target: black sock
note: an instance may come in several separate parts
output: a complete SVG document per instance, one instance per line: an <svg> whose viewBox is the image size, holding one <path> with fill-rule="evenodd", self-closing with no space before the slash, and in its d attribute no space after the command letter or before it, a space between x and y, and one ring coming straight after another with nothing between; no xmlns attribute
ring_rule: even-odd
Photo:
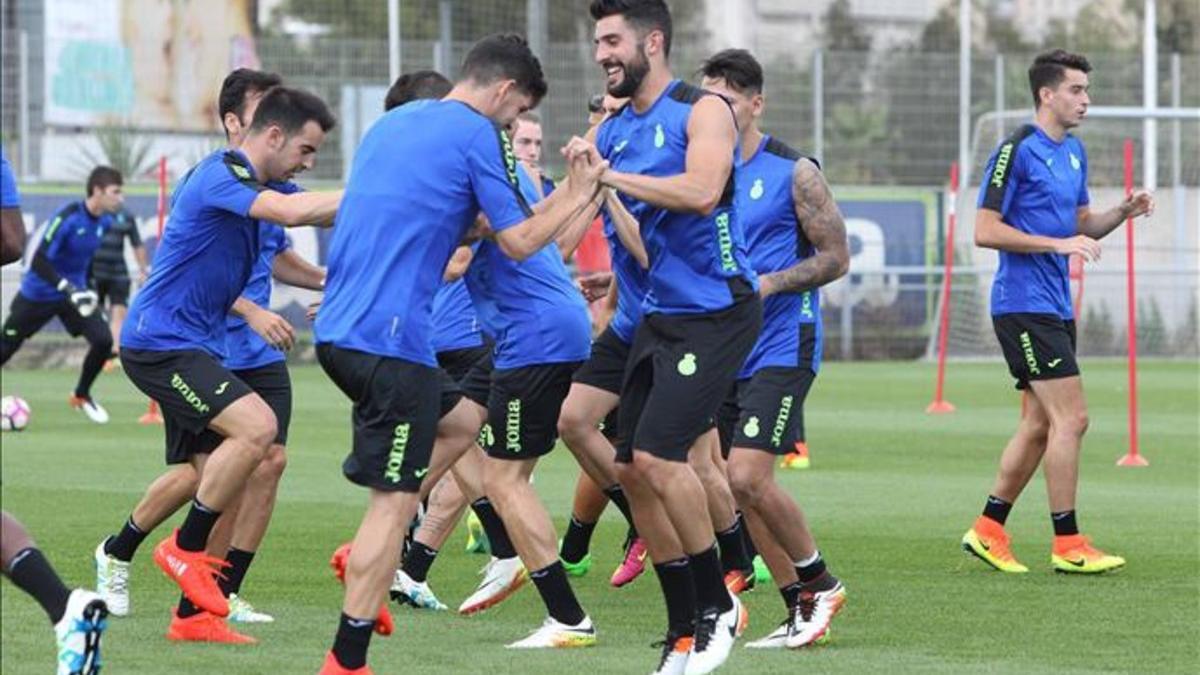
<svg viewBox="0 0 1200 675"><path fill-rule="evenodd" d="M740 519L735 519L734 523L729 529L715 533L720 552L720 559L724 574L735 570L744 571L753 568L752 559L748 556L745 546L744 530Z"/></svg>
<svg viewBox="0 0 1200 675"><path fill-rule="evenodd" d="M148 534L137 527L131 515L118 534L107 539L104 544L104 552L123 562L130 562L141 544Z"/></svg>
<svg viewBox="0 0 1200 675"><path fill-rule="evenodd" d="M184 619L197 615L204 611L193 603L185 596L181 594L179 602L178 601L177 612L179 618Z"/></svg>
<svg viewBox="0 0 1200 675"><path fill-rule="evenodd" d="M694 635L694 623L696 615L696 601L695 586L689 559L686 557L653 565L660 584L668 614L668 635L674 637Z"/></svg>
<svg viewBox="0 0 1200 675"><path fill-rule="evenodd" d="M621 512L630 528L634 528L634 523L631 508L622 487L618 484L614 484L601 490L609 499Z"/></svg>
<svg viewBox="0 0 1200 675"><path fill-rule="evenodd" d="M989 495L986 502L982 515L1004 526L1013 504L993 495Z"/></svg>
<svg viewBox="0 0 1200 675"><path fill-rule="evenodd" d="M438 555L438 551L420 542L413 541L405 557L402 569L413 581L420 583L426 581L429 569Z"/></svg>
<svg viewBox="0 0 1200 675"><path fill-rule="evenodd" d="M342 612L332 651L339 664L346 669L353 670L364 667L366 663L366 656L375 623L375 619L355 619Z"/></svg>
<svg viewBox="0 0 1200 675"><path fill-rule="evenodd" d="M789 609L798 605L800 594L803 589L802 582L795 582L785 587L778 589L786 607Z"/></svg>
<svg viewBox="0 0 1200 675"><path fill-rule="evenodd" d="M41 551L33 546L18 552L10 561L8 574L13 583L30 595L40 604L53 624L57 624L63 618L70 593Z"/></svg>
<svg viewBox="0 0 1200 675"><path fill-rule="evenodd" d="M177 535L177 544L184 551L204 551L209 535L220 515L220 512L212 510L201 503L198 498L194 498L190 509Z"/></svg>
<svg viewBox="0 0 1200 675"><path fill-rule="evenodd" d="M688 556L696 591L697 606L700 613L704 613L714 610L726 613L733 605L728 591L724 583L723 575L717 549L715 545L705 551Z"/></svg>
<svg viewBox="0 0 1200 675"><path fill-rule="evenodd" d="M567 530L563 538L560 553L560 559L570 563L579 563L589 553L590 541L597 523L585 523L580 521L573 515L569 522Z"/></svg>
<svg viewBox="0 0 1200 675"><path fill-rule="evenodd" d="M488 537L492 555L500 559L515 558L517 554L505 528L504 524L487 497L483 497L471 503L471 508L479 519Z"/></svg>
<svg viewBox="0 0 1200 675"><path fill-rule="evenodd" d="M239 593L246 573L255 556L255 552L234 548L230 548L227 553L226 560L230 565L223 570L224 578L218 578L218 584L227 599L230 595Z"/></svg>
<svg viewBox="0 0 1200 675"><path fill-rule="evenodd" d="M556 561L547 567L531 572L529 576L535 584L550 616L561 623L573 626L581 622L586 616L579 603L567 579L566 573L561 561Z"/></svg>
<svg viewBox="0 0 1200 675"><path fill-rule="evenodd" d="M1051 514L1055 536L1066 536L1079 534L1079 531L1076 520L1076 513L1073 508L1072 510L1054 513Z"/></svg>
<svg viewBox="0 0 1200 675"><path fill-rule="evenodd" d="M74 395L85 398L90 398L90 388L101 372L111 350L111 338L107 341L100 344L93 343L86 355L82 365L80 376L75 389Z"/></svg>
<svg viewBox="0 0 1200 675"><path fill-rule="evenodd" d="M755 544L754 543L748 527L746 525L744 516L742 512L738 510L737 516L743 535L745 549L747 556L752 562L759 554Z"/></svg>

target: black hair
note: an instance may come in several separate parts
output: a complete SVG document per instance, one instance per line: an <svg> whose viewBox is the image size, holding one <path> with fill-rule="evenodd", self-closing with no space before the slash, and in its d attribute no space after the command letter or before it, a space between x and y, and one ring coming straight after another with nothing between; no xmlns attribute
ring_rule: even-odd
<svg viewBox="0 0 1200 675"><path fill-rule="evenodd" d="M89 175L86 184L86 196L91 197L95 189L104 189L112 185L123 185L123 178L121 173L117 169L107 166L100 165L94 168Z"/></svg>
<svg viewBox="0 0 1200 675"><path fill-rule="evenodd" d="M461 79L487 85L502 79L510 79L515 81L517 88L533 98L532 107L536 106L547 93L548 88L539 59L534 55L525 39L517 34L494 34L483 38L474 44L462 63Z"/></svg>
<svg viewBox="0 0 1200 675"><path fill-rule="evenodd" d="M1066 70L1070 69L1088 73L1093 69L1086 57L1059 49L1040 54L1036 57L1028 72L1031 91L1035 106L1040 106L1039 90L1044 87L1055 88L1065 77Z"/></svg>
<svg viewBox="0 0 1200 675"><path fill-rule="evenodd" d="M600 113L605 111L604 104L605 94L595 94L588 98L587 109L590 114Z"/></svg>
<svg viewBox="0 0 1200 675"><path fill-rule="evenodd" d="M452 83L445 77L436 71L428 70L424 70L415 72L403 74L395 81L386 94L384 106L386 112L411 101L421 99L439 99L445 96L452 88Z"/></svg>
<svg viewBox="0 0 1200 675"><path fill-rule="evenodd" d="M221 86L218 102L218 111L223 130L225 114L233 112L240 120L245 112L247 95L253 92L265 92L274 87L281 85L283 79L277 74L245 68L240 68L233 71L226 76Z"/></svg>
<svg viewBox="0 0 1200 675"><path fill-rule="evenodd" d="M764 80L762 67L749 51L742 49L726 49L712 56L704 62L699 71L702 76L711 79L723 80L729 87L743 94L750 95L760 94L763 90Z"/></svg>
<svg viewBox="0 0 1200 675"><path fill-rule="evenodd" d="M330 131L336 124L336 120L323 100L310 92L279 86L269 90L258 104L250 129L251 132L259 132L271 125L277 125L289 136L298 132L310 121L316 122L324 132Z"/></svg>
<svg viewBox="0 0 1200 675"><path fill-rule="evenodd" d="M621 15L643 36L653 30L660 30L663 34L664 56L669 57L672 40L672 20L669 8L663 0L592 0L590 7L590 14L595 21L614 15Z"/></svg>

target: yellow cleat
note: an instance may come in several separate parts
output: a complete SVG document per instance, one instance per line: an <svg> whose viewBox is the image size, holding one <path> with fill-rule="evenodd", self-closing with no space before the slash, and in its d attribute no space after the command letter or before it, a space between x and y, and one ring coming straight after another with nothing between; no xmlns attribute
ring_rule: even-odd
<svg viewBox="0 0 1200 675"><path fill-rule="evenodd" d="M1082 535L1072 535L1068 536L1055 536L1051 561L1056 572L1070 574L1098 574L1121 569L1126 563L1125 559L1119 556L1107 554L1092 546L1089 539Z"/></svg>
<svg viewBox="0 0 1200 675"><path fill-rule="evenodd" d="M1029 569L1014 558L1009 545L1009 538L1003 527L989 518L980 516L962 538L962 547L964 551L980 559L997 570L1008 573L1027 573Z"/></svg>
<svg viewBox="0 0 1200 675"><path fill-rule="evenodd" d="M794 447L794 451L784 456L780 462L780 468L801 470L810 468L810 458L808 449L806 443L802 441L797 441Z"/></svg>

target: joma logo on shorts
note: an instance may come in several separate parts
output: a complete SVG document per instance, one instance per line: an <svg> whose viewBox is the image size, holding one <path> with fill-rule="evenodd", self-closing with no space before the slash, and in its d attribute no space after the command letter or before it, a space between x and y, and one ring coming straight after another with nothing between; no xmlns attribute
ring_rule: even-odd
<svg viewBox="0 0 1200 675"><path fill-rule="evenodd" d="M505 425L505 437L506 449L514 453L521 451L521 445L520 441L521 403L520 399L510 399L507 404L507 409Z"/></svg>
<svg viewBox="0 0 1200 675"><path fill-rule="evenodd" d="M812 297L812 290L802 292L802 296L801 317L808 319L813 319L814 315Z"/></svg>
<svg viewBox="0 0 1200 675"><path fill-rule="evenodd" d="M771 441L772 446L779 447L782 442L782 435L786 429L788 420L790 416L790 412L793 402L793 396L787 395L781 399L779 413L773 427Z"/></svg>
<svg viewBox="0 0 1200 675"><path fill-rule="evenodd" d="M1021 333L1019 337L1025 360L1031 375L1039 375L1040 371L1034 354L1032 342L1028 332L1026 331Z"/></svg>
<svg viewBox="0 0 1200 675"><path fill-rule="evenodd" d="M734 272L738 270L738 265L734 259L733 250L733 245L730 227L730 217L728 213L721 213L716 217L715 222L717 230L718 243L722 269L727 272Z"/></svg>
<svg viewBox="0 0 1200 675"><path fill-rule="evenodd" d="M384 478L394 483L398 483L401 479L401 470L410 433L410 423L401 423L395 427Z"/></svg>
<svg viewBox="0 0 1200 675"><path fill-rule="evenodd" d="M991 186L1002 189L1007 171L1014 143L1010 142L1002 146L996 160L991 180Z"/></svg>
<svg viewBox="0 0 1200 675"><path fill-rule="evenodd" d="M201 399L187 382L177 373L173 373L171 379L171 385L175 389L183 396L184 400L198 412L202 414L209 412L210 406Z"/></svg>

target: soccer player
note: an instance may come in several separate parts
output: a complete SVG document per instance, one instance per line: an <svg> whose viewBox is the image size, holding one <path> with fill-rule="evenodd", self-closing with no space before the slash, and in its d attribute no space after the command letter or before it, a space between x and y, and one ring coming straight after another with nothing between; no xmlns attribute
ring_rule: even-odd
<svg viewBox="0 0 1200 675"><path fill-rule="evenodd" d="M725 586L704 485L689 462L689 456L712 451L709 436L719 406L756 339L763 318L756 278L746 256L742 232L732 200L737 131L730 107L724 100L673 78L668 63L672 32L670 11L662 0L594 0L589 9L595 21L595 60L604 70L609 94L630 97L630 104L600 125L594 149L584 139L572 139L568 149L595 151L612 164L601 176L601 185L615 189L638 224L648 266L648 291L625 370L621 394L619 475L662 586L668 612L668 628L657 672L708 673L726 661L736 635L747 619L742 604Z"/></svg>
<svg viewBox="0 0 1200 675"><path fill-rule="evenodd" d="M474 44L463 63L461 78L447 97L439 101L417 101L392 110L369 129L356 153L349 183L331 243L326 294L315 325L319 361L334 382L353 402L353 447L342 468L347 478L371 491L367 509L349 552L345 573L346 593L334 643L321 673L370 673L366 657L374 621L395 570L403 531L415 513L436 436L442 385L431 338L432 302L452 254L474 225L477 213L485 213L499 251L520 261L536 254L591 203L603 164L584 154L571 159L568 187L554 191L532 214L517 190L515 160L503 128L545 96L546 86L538 60L519 36L495 35Z"/></svg>
<svg viewBox="0 0 1200 675"><path fill-rule="evenodd" d="M1087 186L1087 159L1082 143L1069 132L1083 121L1089 105L1089 61L1081 55L1056 50L1038 55L1028 72L1035 109L1034 120L1003 141L987 162L978 199L975 239L978 246L999 250L999 268L993 281L991 301L993 324L1010 371L1024 397L1019 427L1002 453L999 471L982 513L961 540L964 549L999 570L1018 574L1029 570L1014 557L1004 525L1014 503L1041 463L1045 477L1054 535L1050 562L1056 571L1066 573L1099 573L1123 567L1125 559L1099 551L1079 531L1075 511L1081 441L1089 422L1075 349L1075 327L1068 275L1068 257L1076 254L1089 261L1100 257L1099 240L1114 231L1124 220L1153 212L1153 196L1138 189L1117 206L1102 212L1092 211Z"/></svg>
<svg viewBox="0 0 1200 675"><path fill-rule="evenodd" d="M0 364L6 363L25 341L56 316L72 336L83 335L89 344L77 384L69 400L71 406L82 411L92 422L105 425L109 419L108 412L91 396L91 387L112 352L113 339L102 311L98 311L97 294L87 286L87 272L91 259L123 201L121 173L109 167L99 165L90 172L86 185L84 200L72 202L59 209L49 222L34 253L30 269L23 276L19 292L13 300L0 343Z"/></svg>
<svg viewBox="0 0 1200 675"><path fill-rule="evenodd" d="M147 253L142 243L136 218L124 208L115 213L111 223L92 259L89 272L91 285L97 291L99 307L103 310L107 307L113 341L113 356L119 348L119 336L127 310L131 281L125 258L124 248L125 240L128 239L139 268L139 283L145 282L149 269Z"/></svg>
<svg viewBox="0 0 1200 675"><path fill-rule="evenodd" d="M828 571L799 506L774 478L775 457L790 452L797 439L800 412L820 365L822 349L819 287L845 275L850 261L844 221L816 161L805 157L781 141L762 132L758 125L765 106L763 70L747 50L729 49L711 56L701 67L703 87L726 98L732 105L740 131L741 163L737 170L737 207L764 302L763 330L738 376L734 405L737 413L728 463L729 479L735 495L783 597L788 616L775 632L747 646L759 648L802 647L820 640L843 603L846 591Z"/></svg>
<svg viewBox="0 0 1200 675"><path fill-rule="evenodd" d="M261 256L263 220L287 226L330 224L341 198L341 192L287 194L268 188L269 183L289 181L296 173L311 168L324 137L335 121L323 101L307 92L276 86L260 99L252 123L240 148L218 150L195 166L177 187L173 196L171 225L166 228L148 283L133 301L123 332L120 356L126 373L138 388L161 404L165 421L167 460L185 456L199 474L199 484L182 527L155 547L154 560L196 608L222 618L230 613L230 604L217 583L215 566L225 567L224 560L204 554L209 537L222 511L236 504L249 479L266 457L276 437L279 423L269 403L220 363L227 355L227 315L233 310Z"/></svg>
<svg viewBox="0 0 1200 675"><path fill-rule="evenodd" d="M100 664L101 637L106 627L107 606L99 596L83 589L69 590L19 521L6 511L0 511L0 571L18 587L34 598L44 609L54 629L57 643L57 675L92 675L99 672ZM6 157L0 152L0 264L7 264L21 258L25 235L16 183Z"/></svg>
<svg viewBox="0 0 1200 675"><path fill-rule="evenodd" d="M550 194L555 189L555 184L544 172L541 165L543 149L543 134L540 116L536 112L528 111L519 116L514 124L512 135L512 141L514 153L532 180L535 192L539 200Z"/></svg>

